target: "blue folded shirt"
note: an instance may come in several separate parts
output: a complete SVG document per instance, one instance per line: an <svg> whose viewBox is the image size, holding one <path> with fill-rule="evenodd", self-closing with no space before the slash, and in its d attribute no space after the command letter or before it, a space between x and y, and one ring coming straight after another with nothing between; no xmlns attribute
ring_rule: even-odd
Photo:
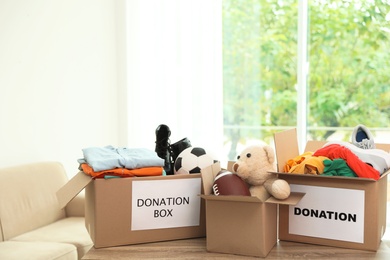
<svg viewBox="0 0 390 260"><path fill-rule="evenodd" d="M88 163L92 167L95 172L117 168L137 169L138 168L160 166L164 166L164 160L157 155L154 151L144 148L116 148L110 145L103 147L94 147L86 148L82 149L84 157L84 159L79 159L78 162L81 163Z"/></svg>

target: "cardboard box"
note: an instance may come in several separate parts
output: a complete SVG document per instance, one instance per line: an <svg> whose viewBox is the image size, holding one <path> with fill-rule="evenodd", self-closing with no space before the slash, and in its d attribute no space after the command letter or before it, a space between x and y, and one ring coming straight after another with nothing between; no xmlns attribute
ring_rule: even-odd
<svg viewBox="0 0 390 260"><path fill-rule="evenodd" d="M334 177L286 173L281 173L284 166L287 161L299 155L296 130L294 129L275 134L275 147L278 166L278 178L285 179L290 185L292 191L306 193L305 197L295 206L279 205L279 239L283 240L330 246L374 251L378 249L386 227L386 218L387 176L389 172L384 173L378 181L366 178ZM323 146L325 142L309 141L305 150L314 152ZM381 144L376 146L389 152L390 145Z"/></svg>
<svg viewBox="0 0 390 260"><path fill-rule="evenodd" d="M271 197L264 202L260 201L257 197L245 196L216 196L212 194L212 187L214 179L217 174L221 169L220 164L218 163L202 170L202 179L204 192L201 196L206 202L206 228L207 250L213 252L252 256L266 257L277 242L277 203L292 204L296 204L304 194L292 194L288 199L283 201L277 200ZM226 167L231 170L230 166Z"/></svg>
<svg viewBox="0 0 390 260"><path fill-rule="evenodd" d="M205 225L205 208L204 203L199 197L202 188L200 174L178 175L151 177L118 178L108 179L93 179L81 171L56 193L61 207L63 207L81 191L85 188L86 201L85 216L85 225L94 243L95 248L180 239L199 237L204 237L206 232Z"/></svg>

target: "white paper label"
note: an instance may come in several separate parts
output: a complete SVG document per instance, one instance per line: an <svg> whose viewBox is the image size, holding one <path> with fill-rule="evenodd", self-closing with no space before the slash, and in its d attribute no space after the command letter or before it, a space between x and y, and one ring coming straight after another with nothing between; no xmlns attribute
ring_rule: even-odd
<svg viewBox="0 0 390 260"><path fill-rule="evenodd" d="M136 181L132 182L132 213L131 226L132 230L143 230L182 227L193 226L199 226L200 218L200 206L201 178L191 178L189 179L163 180L154 180Z"/></svg>
<svg viewBox="0 0 390 260"><path fill-rule="evenodd" d="M322 238L360 243L364 243L364 220L365 194L364 190L359 190L300 185L291 184L291 191L296 192L302 192L307 193L297 205L289 207L289 233L298 235Z"/></svg>

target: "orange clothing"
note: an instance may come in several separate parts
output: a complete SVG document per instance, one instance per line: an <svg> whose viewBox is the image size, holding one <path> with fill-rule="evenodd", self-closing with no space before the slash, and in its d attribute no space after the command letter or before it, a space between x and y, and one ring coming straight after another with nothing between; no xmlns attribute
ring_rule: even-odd
<svg viewBox="0 0 390 260"><path fill-rule="evenodd" d="M313 156L313 152L307 152L294 158L289 160L285 166L284 171L289 173L306 174L311 174L315 175L322 174L324 171L324 167L323 161L328 159L327 157L323 156Z"/></svg>
<svg viewBox="0 0 390 260"><path fill-rule="evenodd" d="M95 178L102 178L106 175L116 176L123 177L132 177L153 176L161 176L163 173L163 167L155 166L157 167L147 167L136 169L117 168L106 170L95 172L92 168L92 167L85 163L84 163L80 165L83 171L83 172Z"/></svg>
<svg viewBox="0 0 390 260"><path fill-rule="evenodd" d="M287 172L286 173L290 172L291 168L294 167L304 161L307 157L311 157L313 153L314 152L306 152L300 155L294 158L287 161L284 167L283 172Z"/></svg>

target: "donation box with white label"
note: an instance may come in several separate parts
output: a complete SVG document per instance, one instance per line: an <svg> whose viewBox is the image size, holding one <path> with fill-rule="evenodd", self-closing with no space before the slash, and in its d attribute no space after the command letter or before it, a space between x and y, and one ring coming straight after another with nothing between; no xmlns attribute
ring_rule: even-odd
<svg viewBox="0 0 390 260"><path fill-rule="evenodd" d="M187 175L177 175L153 177L145 177L110 179L96 179L88 184L85 189L86 195L86 228L90 234L96 248L114 246L152 242L199 237L204 237L206 232L205 227L205 211L204 202L200 199L201 189L201 179L200 174L191 174Z"/></svg>
<svg viewBox="0 0 390 260"><path fill-rule="evenodd" d="M279 236L280 240L284 240L315 244L374 251L378 249L386 227L386 208L387 174L383 176L378 180L360 178L342 177L335 177L311 175L283 173L279 173L279 178L284 179L289 183L292 191L306 193L297 205L291 206L280 205L279 218Z"/></svg>

